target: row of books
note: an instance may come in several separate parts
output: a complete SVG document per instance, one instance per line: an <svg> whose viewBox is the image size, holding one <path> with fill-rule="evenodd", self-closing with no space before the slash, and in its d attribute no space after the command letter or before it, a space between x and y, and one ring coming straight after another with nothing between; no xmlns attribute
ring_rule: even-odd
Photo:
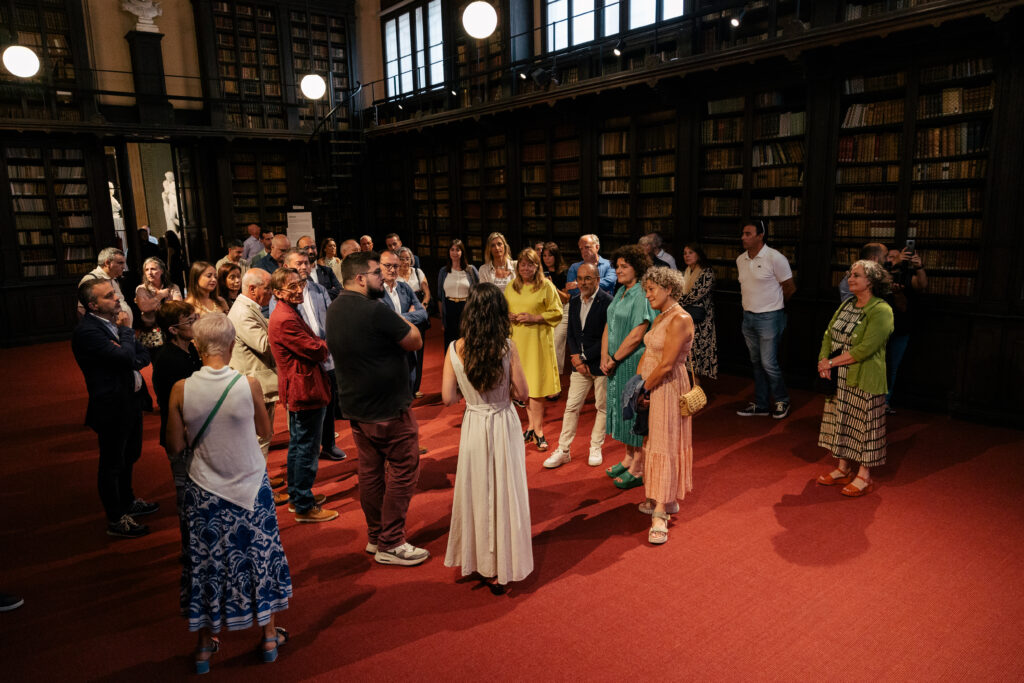
<svg viewBox="0 0 1024 683"><path fill-rule="evenodd" d="M623 178L616 178L618 179L599 180L599 193L603 195L617 194L628 195L630 191L630 180Z"/></svg>
<svg viewBox="0 0 1024 683"><path fill-rule="evenodd" d="M752 146L752 165L755 167L785 164L798 164L804 161L804 145L802 141L787 141L787 142L756 144Z"/></svg>
<svg viewBox="0 0 1024 683"><path fill-rule="evenodd" d="M43 246L52 245L54 242L52 233L44 232L36 230L30 231L17 231L17 239L19 246Z"/></svg>
<svg viewBox="0 0 1024 683"><path fill-rule="evenodd" d="M571 201L554 201L554 212L553 214L556 218L561 217L580 217L580 209L579 202Z"/></svg>
<svg viewBox="0 0 1024 683"><path fill-rule="evenodd" d="M563 140L554 142L552 149L552 158L557 160L562 159L577 159L580 155L580 145L579 140Z"/></svg>
<svg viewBox="0 0 1024 683"><path fill-rule="evenodd" d="M975 77L993 73L993 60L989 58L974 58L951 64L938 65L921 69L921 83L937 83L943 81Z"/></svg>
<svg viewBox="0 0 1024 683"><path fill-rule="evenodd" d="M8 174L10 178L31 179L45 179L45 170L43 166L29 165L17 165L13 164L8 166Z"/></svg>
<svg viewBox="0 0 1024 683"><path fill-rule="evenodd" d="M965 160L957 160L914 164L912 175L913 181L936 181L949 180L984 179L987 169L987 159L967 159Z"/></svg>
<svg viewBox="0 0 1024 683"><path fill-rule="evenodd" d="M649 156L641 158L640 171L640 175L661 174L675 173L675 160L674 156L668 155L662 155L660 156Z"/></svg>
<svg viewBox="0 0 1024 683"><path fill-rule="evenodd" d="M701 201L701 216L721 216L730 217L734 216L738 217L741 212L741 201L739 198L727 197L704 197Z"/></svg>
<svg viewBox="0 0 1024 683"><path fill-rule="evenodd" d="M655 218L672 216L673 212L673 201L669 198L650 198L646 199L641 199L638 204L638 217L643 218Z"/></svg>
<svg viewBox="0 0 1024 683"><path fill-rule="evenodd" d="M721 143L742 142L744 137L744 122L742 117L735 118L727 118L708 120L702 122L701 142L704 144Z"/></svg>
<svg viewBox="0 0 1024 683"><path fill-rule="evenodd" d="M917 131L916 138L915 156L922 158L939 157L982 152L988 150L988 123L984 121L973 121L934 128L928 128Z"/></svg>
<svg viewBox="0 0 1024 683"><path fill-rule="evenodd" d="M784 113L770 113L757 116L754 122L754 137L759 138L782 137L806 134L806 112L786 112Z"/></svg>
<svg viewBox="0 0 1024 683"><path fill-rule="evenodd" d="M620 176L628 176L630 173L631 164L629 159L603 159L599 161L599 177L606 178Z"/></svg>
<svg viewBox="0 0 1024 683"><path fill-rule="evenodd" d="M915 190L911 196L911 213L917 213L980 212L983 208L983 194L980 188L951 188L942 190Z"/></svg>
<svg viewBox="0 0 1024 683"><path fill-rule="evenodd" d="M752 187L757 188L786 187L802 187L803 183L803 172L802 168L795 166L787 166L775 168L762 168L753 170L752 175Z"/></svg>
<svg viewBox="0 0 1024 683"><path fill-rule="evenodd" d="M842 128L851 128L902 123L904 116L904 99L897 99L877 102L857 103L849 105L844 116Z"/></svg>
<svg viewBox="0 0 1024 683"><path fill-rule="evenodd" d="M744 110L745 106L745 97L740 96L731 98L709 101L707 103L707 110L709 115L721 114L735 112L740 112Z"/></svg>
<svg viewBox="0 0 1024 683"><path fill-rule="evenodd" d="M946 239L980 239L982 232L982 219L977 217L963 217L959 218L943 218L937 219L911 218L908 224L908 237L939 240Z"/></svg>
<svg viewBox="0 0 1024 683"><path fill-rule="evenodd" d="M899 181L900 173L900 166L895 164L885 164L887 165L868 166L838 167L836 173L836 184L894 183Z"/></svg>
<svg viewBox="0 0 1024 683"><path fill-rule="evenodd" d="M546 182L546 167L542 166L527 166L522 169L522 180L526 183L542 183Z"/></svg>
<svg viewBox="0 0 1024 683"><path fill-rule="evenodd" d="M546 149L544 144L540 143L524 144L521 150L521 158L524 163L544 162L546 159Z"/></svg>
<svg viewBox="0 0 1024 683"><path fill-rule="evenodd" d="M659 177L641 177L638 181L638 188L640 193L657 193L674 192L675 188L675 176L661 176Z"/></svg>
<svg viewBox="0 0 1024 683"><path fill-rule="evenodd" d="M55 277L56 273L56 265L23 265L21 269L22 276L26 278L39 277Z"/></svg>
<svg viewBox="0 0 1024 683"><path fill-rule="evenodd" d="M753 199L751 202L751 213L757 216L796 216L800 214L801 206L801 198L793 196L775 196L777 197L762 199Z"/></svg>
<svg viewBox="0 0 1024 683"><path fill-rule="evenodd" d="M970 113L989 111L994 108L993 84L975 88L950 88L944 89L939 93L924 94L919 97L917 117L921 119Z"/></svg>
<svg viewBox="0 0 1024 683"><path fill-rule="evenodd" d="M940 295L966 297L972 296L975 288L975 278L966 276L937 276L930 274L928 280L928 293L934 295Z"/></svg>
<svg viewBox="0 0 1024 683"><path fill-rule="evenodd" d="M896 228L896 221L889 219L836 219L833 224L833 235L838 238L860 239L865 241L884 239L891 239L895 236Z"/></svg>
<svg viewBox="0 0 1024 683"><path fill-rule="evenodd" d="M578 180L580 176L580 168L578 164L557 164L552 167L552 182L574 181Z"/></svg>
<svg viewBox="0 0 1024 683"><path fill-rule="evenodd" d="M902 135L894 132L887 132L883 133L871 133L840 137L838 148L838 162L845 162L899 161L901 155Z"/></svg>
<svg viewBox="0 0 1024 683"><path fill-rule="evenodd" d="M841 214L894 214L897 207L897 194L893 192L837 192L835 200L835 212Z"/></svg>
<svg viewBox="0 0 1024 683"><path fill-rule="evenodd" d="M624 199L602 199L598 205L598 216L604 218L628 218L630 215L630 209L628 200Z"/></svg>
<svg viewBox="0 0 1024 683"><path fill-rule="evenodd" d="M657 152L670 150L674 150L677 145L677 137L675 123L671 124L648 128L643 128L639 130L638 134L639 152Z"/></svg>
<svg viewBox="0 0 1024 683"><path fill-rule="evenodd" d="M702 189L719 190L717 189L738 190L743 188L743 173L713 173L703 175L700 182Z"/></svg>
<svg viewBox="0 0 1024 683"><path fill-rule="evenodd" d="M844 81L844 94L858 94L886 90L896 89L904 87L906 79L906 73L901 71L895 73L870 76L858 76L849 78Z"/></svg>
<svg viewBox="0 0 1024 683"><path fill-rule="evenodd" d="M629 154L629 137L628 132L623 131L621 132L610 132L602 133L599 138L599 153L603 155L618 154Z"/></svg>
<svg viewBox="0 0 1024 683"><path fill-rule="evenodd" d="M704 170L721 170L743 168L744 164L743 149L727 147L727 148L710 149L703 152L704 161L703 166Z"/></svg>

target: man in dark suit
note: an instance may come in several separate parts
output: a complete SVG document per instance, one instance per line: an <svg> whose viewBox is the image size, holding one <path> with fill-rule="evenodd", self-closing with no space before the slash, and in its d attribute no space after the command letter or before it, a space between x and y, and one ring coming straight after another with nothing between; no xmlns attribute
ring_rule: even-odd
<svg viewBox="0 0 1024 683"><path fill-rule="evenodd" d="M317 260L318 256L317 249L314 239L308 235L298 238L297 247L305 252L308 258L310 268L309 279L325 289L332 301L341 293L342 285L331 267L318 264Z"/></svg>
<svg viewBox="0 0 1024 683"><path fill-rule="evenodd" d="M74 331L72 338L72 350L85 379L89 396L86 424L97 433L99 446L98 491L108 519L107 534L118 537L134 538L146 535L149 528L135 521L135 517L156 512L158 505L135 497L132 487L133 465L141 456L142 438L142 377L139 371L151 362L147 349L137 342L132 327L117 324L121 309L118 294L109 280L91 279L81 284L78 291L79 300L87 312Z"/></svg>
<svg viewBox="0 0 1024 683"><path fill-rule="evenodd" d="M602 338L607 319L607 310L612 301L611 295L599 288L600 278L598 268L589 263L583 263L575 275L581 295L572 299L569 306L567 343L573 368L558 449L543 462L544 467L554 469L570 461L570 445L576 434L579 414L592 385L595 396L596 417L592 431L588 460L588 465L596 467L602 463L603 458L602 449L606 431L606 404L607 378L600 369Z"/></svg>
<svg viewBox="0 0 1024 683"><path fill-rule="evenodd" d="M393 311L400 315L411 324L420 328L427 322L428 316L426 311L408 284L398 280L398 268L401 261L395 252L385 251L380 254L380 264L385 293L382 299ZM417 373L422 366L419 360L419 354L423 353L422 346L419 350L409 352L410 376L410 386L415 393L418 382Z"/></svg>

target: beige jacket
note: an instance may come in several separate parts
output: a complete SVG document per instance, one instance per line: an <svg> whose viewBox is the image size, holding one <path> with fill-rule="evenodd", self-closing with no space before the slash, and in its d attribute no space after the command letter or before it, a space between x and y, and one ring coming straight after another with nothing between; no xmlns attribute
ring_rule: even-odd
<svg viewBox="0 0 1024 683"><path fill-rule="evenodd" d="M236 341L232 354L230 366L244 375L256 378L260 383L266 403L278 401L278 378L274 359L270 349L269 336L269 322L262 314L260 306L244 295L239 295L227 315L236 329Z"/></svg>

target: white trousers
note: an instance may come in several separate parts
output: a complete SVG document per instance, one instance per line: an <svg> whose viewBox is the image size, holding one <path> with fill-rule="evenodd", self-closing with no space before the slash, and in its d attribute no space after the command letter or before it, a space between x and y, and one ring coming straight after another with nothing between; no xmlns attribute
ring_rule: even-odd
<svg viewBox="0 0 1024 683"><path fill-rule="evenodd" d="M561 322L554 329L553 335L558 371L560 377L564 372L564 364L566 357L566 343L568 327L568 315L569 303L563 304L563 314Z"/></svg>
<svg viewBox="0 0 1024 683"><path fill-rule="evenodd" d="M576 434L579 416L586 397L593 386L595 397L596 414L591 436L590 449L600 449L603 445L606 433L606 410L607 376L585 376L574 370L571 374L568 396L559 441L559 448L567 452Z"/></svg>

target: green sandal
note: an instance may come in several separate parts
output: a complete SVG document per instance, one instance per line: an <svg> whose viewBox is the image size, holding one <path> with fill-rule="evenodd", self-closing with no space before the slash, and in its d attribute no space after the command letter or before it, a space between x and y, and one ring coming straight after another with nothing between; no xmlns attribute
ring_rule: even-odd
<svg viewBox="0 0 1024 683"><path fill-rule="evenodd" d="M636 477L627 471L617 477L614 482L615 486L621 489L626 490L641 486L643 485L643 477Z"/></svg>
<svg viewBox="0 0 1024 683"><path fill-rule="evenodd" d="M628 468L626 467L620 462L612 467L605 470L605 472L609 477L614 479L623 473L628 471Z"/></svg>

